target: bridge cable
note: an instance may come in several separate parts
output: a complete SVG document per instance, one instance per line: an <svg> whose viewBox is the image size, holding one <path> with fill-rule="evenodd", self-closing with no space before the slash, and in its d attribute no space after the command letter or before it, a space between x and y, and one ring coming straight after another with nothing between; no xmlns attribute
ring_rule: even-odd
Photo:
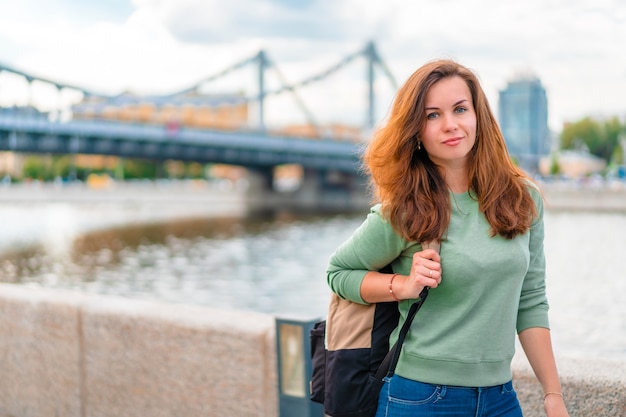
<svg viewBox="0 0 626 417"><path fill-rule="evenodd" d="M319 125L316 121L312 113L306 105L294 88L289 89L296 103L304 114L307 121L310 126L312 126L318 136L322 137L321 136ZM288 86L289 84L284 76L277 66L272 60L268 61L275 72L283 86Z"/></svg>
<svg viewBox="0 0 626 417"><path fill-rule="evenodd" d="M362 54L364 52L360 51L344 58L338 63L315 75L309 77L295 84L284 86L276 90L268 92L268 95L272 94L273 95L280 94L286 91L289 91L320 81L333 74L344 67Z"/></svg>
<svg viewBox="0 0 626 417"><path fill-rule="evenodd" d="M235 64L211 76L205 78L199 81L190 87L170 94L164 97L171 97L188 93L193 92L197 92L197 89L203 84L208 83L227 75L234 71L239 69L259 59L259 54L255 54L255 55L242 61Z"/></svg>
<svg viewBox="0 0 626 417"><path fill-rule="evenodd" d="M373 52L373 53L375 61L385 74L389 80L394 90L398 90L398 85L392 73L386 64L382 59L375 48L374 47Z"/></svg>
<svg viewBox="0 0 626 417"><path fill-rule="evenodd" d="M93 92L82 87L64 83L62 83L41 77L33 75L17 69L7 66L3 64L0 64L0 72L4 71L8 72L24 77L29 84L33 81L40 81L55 86L58 90L65 88L69 89L76 90L82 93L86 96L99 97L109 98L110 96Z"/></svg>

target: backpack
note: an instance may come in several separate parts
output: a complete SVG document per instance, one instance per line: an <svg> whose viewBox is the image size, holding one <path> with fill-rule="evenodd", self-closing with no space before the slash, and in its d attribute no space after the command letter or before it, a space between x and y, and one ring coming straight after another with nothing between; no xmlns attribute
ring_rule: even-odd
<svg viewBox="0 0 626 417"><path fill-rule="evenodd" d="M403 324L396 344L390 350L389 337L399 324L398 302L377 303L366 305L356 303L343 299L332 292L327 319L316 323L310 332L312 374L310 382L311 400L323 404L325 414L331 417L373 417L376 412L379 394L385 376L393 376L402 345L415 315L428 296L428 288L424 288L417 301L412 304L406 320ZM392 269L388 265L381 272L390 273ZM423 244L424 249L430 246ZM438 249L436 245L431 247Z"/></svg>

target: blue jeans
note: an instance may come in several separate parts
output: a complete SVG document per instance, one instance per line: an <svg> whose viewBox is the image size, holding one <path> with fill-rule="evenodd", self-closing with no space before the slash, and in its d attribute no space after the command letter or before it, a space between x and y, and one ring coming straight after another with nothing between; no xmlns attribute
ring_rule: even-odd
<svg viewBox="0 0 626 417"><path fill-rule="evenodd" d="M511 381L505 384L491 387L460 387L422 383L395 375L390 379L386 379L380 393L376 417L418 417L422 416L469 417L522 417L522 411Z"/></svg>

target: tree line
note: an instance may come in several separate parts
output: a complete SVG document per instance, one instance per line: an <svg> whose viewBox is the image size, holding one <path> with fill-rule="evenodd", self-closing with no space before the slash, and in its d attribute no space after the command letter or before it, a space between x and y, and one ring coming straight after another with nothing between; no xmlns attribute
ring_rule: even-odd
<svg viewBox="0 0 626 417"><path fill-rule="evenodd" d="M616 116L610 118L601 120L595 119L591 117L585 117L575 122L567 123L564 127L560 135L559 149L563 150L586 150L591 154L603 159L607 162L607 166L624 165L624 147L626 147L626 121L622 121Z"/></svg>
<svg viewBox="0 0 626 417"><path fill-rule="evenodd" d="M49 181L57 180L72 181L76 180L85 181L92 174L107 175L116 180L154 179L166 178L173 179L197 179L206 178L207 165L193 162L163 161L156 161L137 159L127 159L119 158L114 167L96 166L85 166L75 163L73 155L40 155L30 154L24 156L21 173L13 173L12 181L32 180ZM6 177L12 175L7 172L0 172L0 176Z"/></svg>

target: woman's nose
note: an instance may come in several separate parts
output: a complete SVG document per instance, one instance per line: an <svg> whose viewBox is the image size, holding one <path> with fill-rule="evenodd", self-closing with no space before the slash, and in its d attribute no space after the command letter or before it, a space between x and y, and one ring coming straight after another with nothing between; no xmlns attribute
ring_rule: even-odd
<svg viewBox="0 0 626 417"><path fill-rule="evenodd" d="M448 115L444 115L444 122L443 126L445 131L451 131L456 130L458 126L457 121L454 115L446 114Z"/></svg>

